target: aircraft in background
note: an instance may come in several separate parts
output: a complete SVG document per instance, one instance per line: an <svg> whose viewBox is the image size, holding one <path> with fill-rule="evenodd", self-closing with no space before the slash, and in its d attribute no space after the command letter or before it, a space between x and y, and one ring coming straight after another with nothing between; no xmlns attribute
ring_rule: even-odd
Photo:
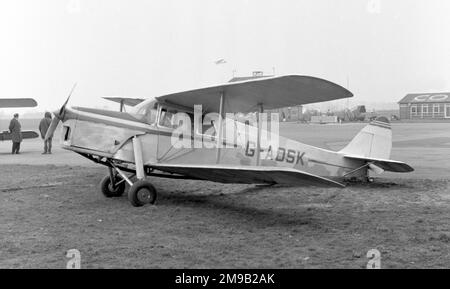
<svg viewBox="0 0 450 289"><path fill-rule="evenodd" d="M366 116L367 112L366 108L364 105L360 105L352 109L347 109L349 108L330 114L338 116L339 119L343 121L348 121L353 122L360 121L362 122L366 120ZM370 119L370 121L371 121L375 119Z"/></svg>
<svg viewBox="0 0 450 289"><path fill-rule="evenodd" d="M66 107L71 95L56 114L45 138L52 137L59 122L63 122L62 137L62 148L75 152L97 163L109 167L109 174L101 181L101 191L107 197L120 197L129 183L128 198L133 207L154 203L157 195L156 190L147 178L149 176L180 179L204 180L222 183L231 183L304 186L317 186L343 188L347 179L369 180L369 170L380 174L384 171L395 172L410 172L414 169L402 162L390 160L392 141L392 131L387 118L380 118L366 126L345 148L337 152L311 146L280 136L270 137L270 141L262 142L261 136L267 133L259 120L255 126L250 126L226 117L226 113L256 113L258 121L264 109L268 110L353 97L352 93L346 89L329 81L309 76L291 75L248 80L165 95L144 101L128 112L120 112L78 107ZM190 143L201 142L203 146L183 147L173 142L173 136L182 124L176 117L181 112L194 120L194 127L188 127L187 137ZM210 112L221 116L214 124L207 117ZM230 134L224 128L235 127L235 134ZM194 106L202 104L199 117ZM196 117L201 119L196 127ZM220 144L228 144L225 148Z"/></svg>
<svg viewBox="0 0 450 289"><path fill-rule="evenodd" d="M18 98L4 99L0 98L0 108L16 108L31 107L35 107L37 106L37 102L33 99L29 98ZM39 134L33 131L22 131L22 135L23 139L31 139L38 138ZM11 140L11 135L9 131L2 131L4 132L0 132L0 141L4 141Z"/></svg>
<svg viewBox="0 0 450 289"><path fill-rule="evenodd" d="M135 98L117 97L102 97L106 100L118 103L120 104L119 112L125 112L125 105L129 106L134 107L144 101L146 99L139 98Z"/></svg>

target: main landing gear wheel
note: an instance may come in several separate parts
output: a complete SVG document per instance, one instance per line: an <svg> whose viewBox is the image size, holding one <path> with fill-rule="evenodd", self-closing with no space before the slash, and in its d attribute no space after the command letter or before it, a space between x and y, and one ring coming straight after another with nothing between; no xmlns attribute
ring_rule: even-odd
<svg viewBox="0 0 450 289"><path fill-rule="evenodd" d="M141 207L147 204L154 204L156 200L157 196L157 194L156 190L153 185L149 182L144 180L139 180L132 185L128 193L128 198L133 207Z"/></svg>
<svg viewBox="0 0 450 289"><path fill-rule="evenodd" d="M119 197L123 195L125 191L125 181L119 176L115 176L114 179L114 186L111 181L111 177L107 174L102 180L100 184L101 191L105 197L110 198Z"/></svg>

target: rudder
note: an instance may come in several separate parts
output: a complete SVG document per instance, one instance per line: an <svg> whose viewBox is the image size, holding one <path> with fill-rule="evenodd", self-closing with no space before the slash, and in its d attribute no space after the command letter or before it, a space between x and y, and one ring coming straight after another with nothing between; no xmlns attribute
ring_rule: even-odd
<svg viewBox="0 0 450 289"><path fill-rule="evenodd" d="M356 136L345 148L340 151L340 153L348 155L354 155L369 158L389 159L391 154L392 144L392 132L389 120L385 117L378 117L378 118L362 129Z"/></svg>

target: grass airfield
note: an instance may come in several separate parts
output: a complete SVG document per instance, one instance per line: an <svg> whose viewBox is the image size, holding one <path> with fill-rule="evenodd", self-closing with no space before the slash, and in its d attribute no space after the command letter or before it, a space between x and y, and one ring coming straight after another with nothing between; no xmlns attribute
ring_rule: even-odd
<svg viewBox="0 0 450 289"><path fill-rule="evenodd" d="M22 143L22 155L9 155L10 143L0 143L0 208L2 219L0 223L0 268L65 268L68 259L64 255L68 249L78 249L81 253L81 268L365 268L368 261L366 254L371 248L381 251L381 268L450 268L450 139L450 123L393 123L393 146L392 159L406 162L416 169L411 174L395 174L387 173L377 176L374 184L350 186L344 189L300 188L278 187L263 188L245 185L226 185L197 181L154 179L154 183L159 192L157 205L140 208L131 208L126 197L115 199L106 199L99 193L98 184L107 170L74 153L62 150L55 141L53 155L41 155L41 140L28 140ZM345 146L365 124L313 125L282 123L280 129L281 135L309 144L337 151Z"/></svg>

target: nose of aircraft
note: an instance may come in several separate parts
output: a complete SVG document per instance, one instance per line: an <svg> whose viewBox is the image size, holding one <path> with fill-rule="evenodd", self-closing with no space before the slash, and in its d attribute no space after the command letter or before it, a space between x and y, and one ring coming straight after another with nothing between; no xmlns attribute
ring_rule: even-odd
<svg viewBox="0 0 450 289"><path fill-rule="evenodd" d="M52 112L55 118L61 119L60 110L56 110Z"/></svg>

